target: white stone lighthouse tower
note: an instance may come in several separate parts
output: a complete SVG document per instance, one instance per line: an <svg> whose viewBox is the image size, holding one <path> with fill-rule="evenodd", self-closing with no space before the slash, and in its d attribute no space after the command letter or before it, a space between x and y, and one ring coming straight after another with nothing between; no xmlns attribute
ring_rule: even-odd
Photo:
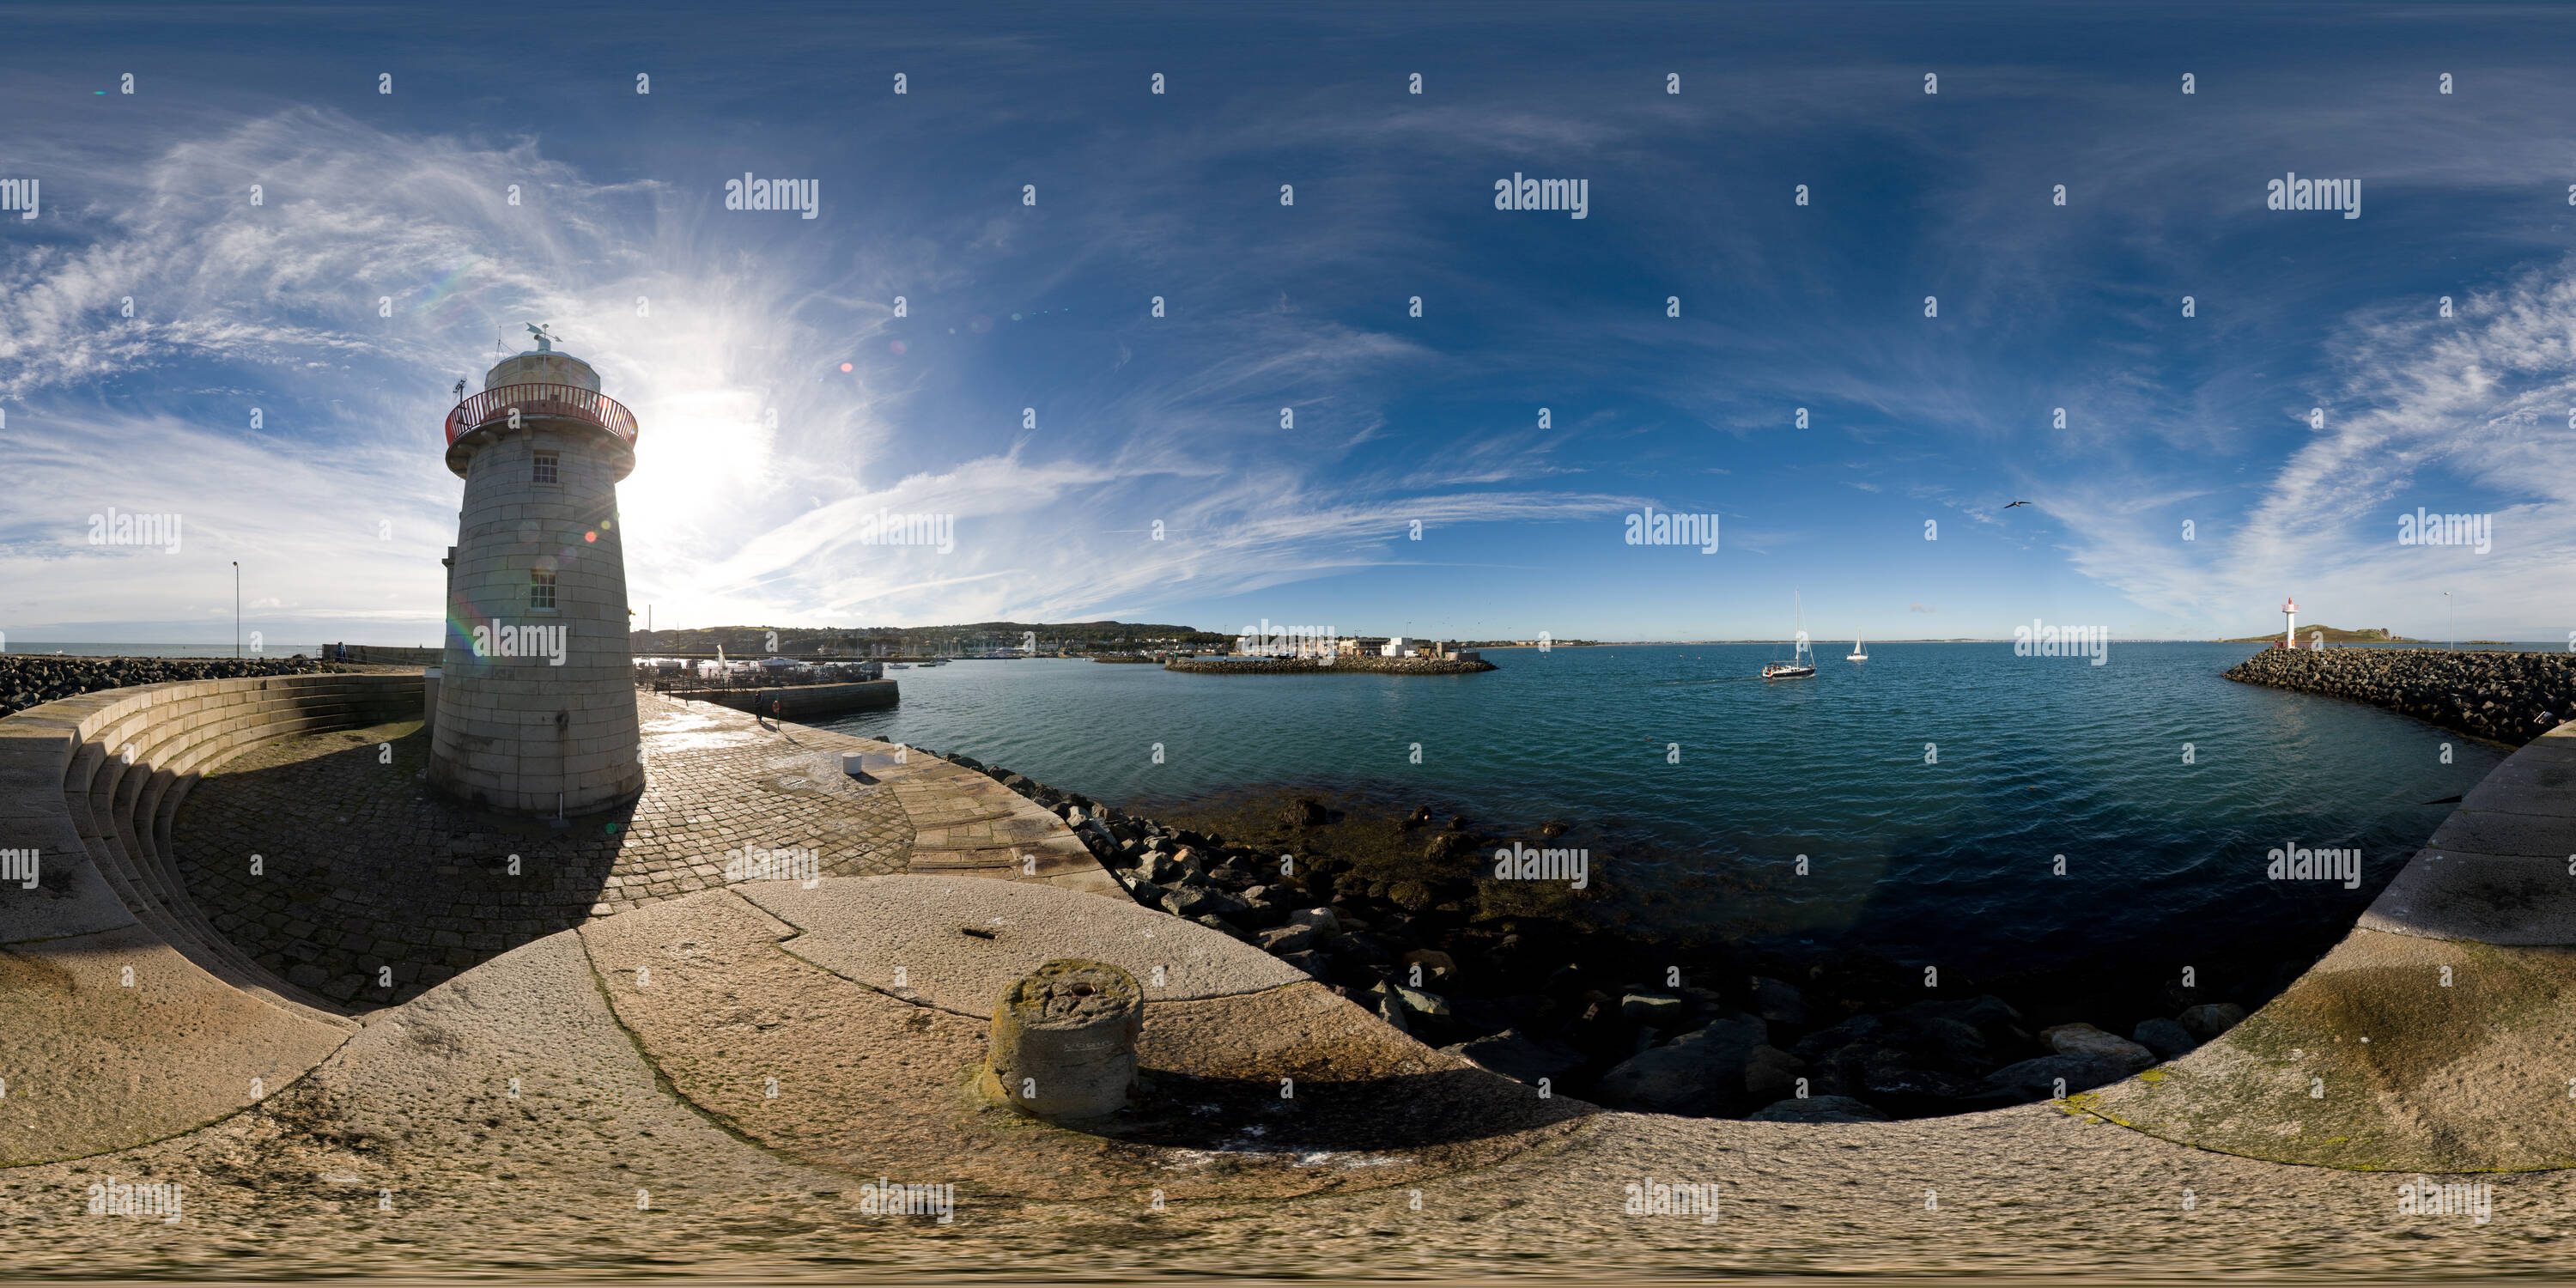
<svg viewBox="0 0 2576 1288"><path fill-rule="evenodd" d="M599 377L586 362L552 350L552 336L532 325L538 346L491 367L482 392L459 403L446 420L447 466L465 480L457 540L448 557L447 625L428 773L431 785L458 799L501 812L547 816L583 814L618 804L643 788L616 485L633 470L637 424L626 408L601 394Z"/></svg>

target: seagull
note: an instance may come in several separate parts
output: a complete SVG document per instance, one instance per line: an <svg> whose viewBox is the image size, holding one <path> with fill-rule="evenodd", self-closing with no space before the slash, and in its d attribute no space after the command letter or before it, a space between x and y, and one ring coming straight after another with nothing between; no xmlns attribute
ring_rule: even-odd
<svg viewBox="0 0 2576 1288"><path fill-rule="evenodd" d="M2022 500L2017 500L2010 503L2004 508L2008 509L2023 505L2031 504L2030 502Z"/></svg>

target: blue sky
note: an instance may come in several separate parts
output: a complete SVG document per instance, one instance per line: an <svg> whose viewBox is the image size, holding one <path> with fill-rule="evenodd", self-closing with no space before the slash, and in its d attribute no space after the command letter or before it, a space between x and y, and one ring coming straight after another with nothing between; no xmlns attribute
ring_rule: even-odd
<svg viewBox="0 0 2576 1288"><path fill-rule="evenodd" d="M2555 640L2574 627L2576 226L2571 29L2548 7L1801 5L1255 5L439 7L13 6L0 16L0 178L41 182L38 218L0 214L0 630L12 640L223 640L238 558L252 625L274 639L432 643L460 483L442 467L438 428L458 376L479 383L497 335L547 320L641 419L640 466L621 492L632 602L664 626L1146 618L1229 630L1258 620L1419 635L1718 638L1784 635L1793 587L1822 636L1999 637L2032 618L2170 639L2271 630L2286 592L2310 620L2440 637L2452 590L2461 634ZM1646 507L1721 515L1719 552L1624 545L1625 517ZM2362 217L2265 209L2265 182L2288 173L2360 180ZM2396 516L2416 509L2493 515L2491 550L2400 546ZM744 174L818 181L818 217L724 209L724 180ZM1494 209L1493 181L1516 173L1587 181L1588 215ZM180 551L91 545L89 516L109 509L184 516ZM861 543L861 520L882 510L956 515L951 553Z"/></svg>

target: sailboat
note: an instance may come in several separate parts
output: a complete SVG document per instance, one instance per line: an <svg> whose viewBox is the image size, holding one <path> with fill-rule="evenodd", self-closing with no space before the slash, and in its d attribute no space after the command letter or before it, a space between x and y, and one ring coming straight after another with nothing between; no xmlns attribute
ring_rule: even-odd
<svg viewBox="0 0 2576 1288"><path fill-rule="evenodd" d="M1803 628L1802 604L1793 589L1793 604L1795 608L1797 630L1795 652L1790 662L1771 662L1762 668L1762 679L1813 677L1816 673L1810 646Z"/></svg>
<svg viewBox="0 0 2576 1288"><path fill-rule="evenodd" d="M1868 655L1865 651L1861 640L1856 638L1853 652L1847 656L1847 661L1863 662L1868 660Z"/></svg>

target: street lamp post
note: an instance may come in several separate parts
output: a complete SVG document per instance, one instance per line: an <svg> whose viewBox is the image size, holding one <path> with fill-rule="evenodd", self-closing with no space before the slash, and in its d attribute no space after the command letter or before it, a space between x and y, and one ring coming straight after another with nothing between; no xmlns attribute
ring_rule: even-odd
<svg viewBox="0 0 2576 1288"><path fill-rule="evenodd" d="M241 653L240 577L238 561L232 561L232 566L235 573L236 585L236 658L240 659Z"/></svg>

